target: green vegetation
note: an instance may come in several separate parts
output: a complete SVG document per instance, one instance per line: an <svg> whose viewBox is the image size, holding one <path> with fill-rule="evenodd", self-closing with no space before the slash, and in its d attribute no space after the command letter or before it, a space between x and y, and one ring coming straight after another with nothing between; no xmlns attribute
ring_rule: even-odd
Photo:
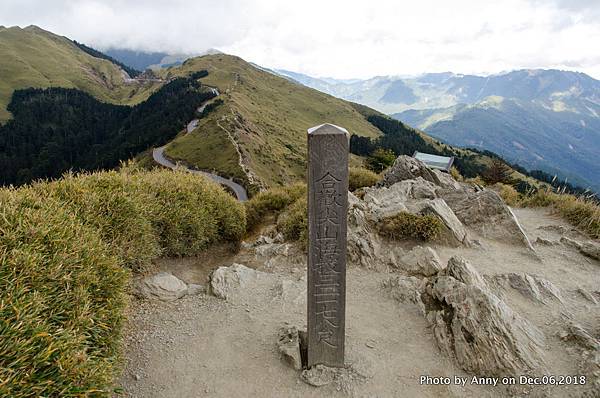
<svg viewBox="0 0 600 398"><path fill-rule="evenodd" d="M219 119L224 115L224 107L217 107L210 113L210 117L201 118L196 129L192 133L180 135L172 141L165 150L165 155L174 160L202 170L210 170L222 175L234 178L248 188L247 177L239 163L239 156L234 145L224 129L220 127Z"/></svg>
<svg viewBox="0 0 600 398"><path fill-rule="evenodd" d="M0 123L12 117L6 108L15 90L33 87L38 88L58 87L79 89L104 102L116 104L131 105L141 102L162 85L162 82L126 82L119 67L107 60L94 57L83 51L67 38L50 33L34 26L22 29L18 27L0 28L0 99Z"/></svg>
<svg viewBox="0 0 600 398"><path fill-rule="evenodd" d="M268 215L277 215L284 209L302 197L306 197L306 184L301 183L297 183L290 186L273 188L259 193L253 197L249 201L245 202L246 216L246 221L247 229L251 230L256 226Z"/></svg>
<svg viewBox="0 0 600 398"><path fill-rule="evenodd" d="M307 200L306 196L302 196L292 204L283 212L282 212L277 221L277 229L283 234L286 239L294 241L300 241L303 246L306 247L308 240L308 227L307 204Z"/></svg>
<svg viewBox="0 0 600 398"><path fill-rule="evenodd" d="M79 90L58 88L17 90L8 108L15 117L0 128L0 167L3 171L0 184L22 184L38 178L56 178L67 170L91 170L116 167L121 160L127 160L150 147L166 144L193 117L198 106L215 95L209 90L205 90L196 80L182 78L173 80L151 95L149 99L133 107L121 106L104 103Z"/></svg>
<svg viewBox="0 0 600 398"><path fill-rule="evenodd" d="M396 156L392 150L379 147L372 151L369 155L366 160L367 167L375 172L379 173L389 167L395 162Z"/></svg>
<svg viewBox="0 0 600 398"><path fill-rule="evenodd" d="M127 281L127 271L119 266L116 258L110 255L105 244L94 230L80 223L60 201L39 195L29 188L18 190L4 190L0 192L1 211L0 228L3 232L0 236L0 341L0 397L81 396L96 392L110 384L118 357L120 331L125 303L125 288Z"/></svg>
<svg viewBox="0 0 600 398"><path fill-rule="evenodd" d="M217 110L207 116L215 120L207 122L212 133L232 137L238 146L245 166L260 179L265 187L283 185L303 179L306 172L306 129L327 122L337 124L344 127L354 134L376 138L381 133L347 102L295 83L257 68L237 57L220 54L190 59L180 66L161 71L163 77L186 76L198 70L208 70L209 74L202 82L219 89L223 103ZM229 174L231 157L224 161L217 152L224 147L216 144L213 149L202 158L203 168L214 169L223 174ZM205 137L201 134L192 134L184 140L185 144L197 148L201 147ZM191 164L195 163L193 151L186 151L183 144L177 158Z"/></svg>
<svg viewBox="0 0 600 398"><path fill-rule="evenodd" d="M349 190L354 191L360 188L365 187L369 187L374 185L382 179L378 174L366 169L362 168L349 167Z"/></svg>
<svg viewBox="0 0 600 398"><path fill-rule="evenodd" d="M510 184L512 180L513 171L502 159L498 158L493 158L489 166L483 172L481 176L487 184L493 185L497 183Z"/></svg>
<svg viewBox="0 0 600 398"><path fill-rule="evenodd" d="M167 170L141 171L134 165L128 165L118 171L66 176L63 180L39 183L17 189L11 188L0 189L0 350L0 397L110 396L109 388L119 364L120 339L130 268L136 270L143 267L151 258L160 254L175 255L194 255L212 243L223 240L239 241L245 229L244 207L212 181L187 173Z"/></svg>
<svg viewBox="0 0 600 398"><path fill-rule="evenodd" d="M426 215L417 215L406 212L400 212L393 216L387 217L380 221L378 227L381 234L390 238L397 240L409 238L427 241L435 240L441 233L445 227L442 221L435 216L430 214Z"/></svg>

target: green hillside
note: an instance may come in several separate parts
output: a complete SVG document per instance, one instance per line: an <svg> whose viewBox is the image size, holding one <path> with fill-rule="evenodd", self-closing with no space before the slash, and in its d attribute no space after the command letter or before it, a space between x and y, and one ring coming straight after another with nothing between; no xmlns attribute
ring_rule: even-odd
<svg viewBox="0 0 600 398"><path fill-rule="evenodd" d="M59 36L34 26L24 28L16 27L0 27L0 123L12 117L6 109L14 90L32 87L39 88L56 87L77 88L90 94L102 101L118 104L135 104L147 98L162 83L132 81L126 82L120 68L108 61L90 56L65 37Z"/></svg>
<svg viewBox="0 0 600 398"><path fill-rule="evenodd" d="M164 78L186 75L199 70L208 70L208 76L202 79L201 83L218 88L223 104L207 115L197 130L188 135L182 135L165 151L168 156L205 169L213 169L227 175L243 176L243 168L249 175L249 180L260 186L268 186L290 182L303 177L305 172L306 128L326 122L344 126L350 133L374 138L382 133L371 124L348 102L300 85L257 68L238 57L220 54L205 56L187 60L183 65L162 71Z"/></svg>

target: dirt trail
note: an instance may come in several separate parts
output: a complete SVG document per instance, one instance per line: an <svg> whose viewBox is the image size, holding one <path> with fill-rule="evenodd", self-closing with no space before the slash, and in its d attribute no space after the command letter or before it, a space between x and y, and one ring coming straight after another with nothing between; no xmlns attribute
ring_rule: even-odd
<svg viewBox="0 0 600 398"><path fill-rule="evenodd" d="M238 296L227 301L208 295L189 296L169 303L133 299L125 341L127 362L120 383L126 397L318 397L341 396L370 397L490 397L519 395L579 397L577 388L511 390L501 387L469 385L465 387L419 385L419 375L469 377L450 359L441 354L425 319L416 306L410 303L402 304L388 296L380 284L391 275L353 267L348 270L347 311L347 357L359 368L364 370L365 380L354 381L349 388L338 390L335 385L316 388L301 382L299 373L289 367L281 360L276 346L278 329L287 322L301 327L305 325L305 270L301 259L287 262L277 257L277 261L255 255L250 248L233 255L227 248L221 248L207 257L195 259L163 260L156 265L162 270L169 270L187 282L204 283L211 269L237 262L267 273L263 281L241 291ZM577 374L577 354L557 337L562 317L566 314L596 334L600 334L600 306L588 303L577 291L580 287L594 293L600 286L600 264L581 255L574 249L563 245L549 246L535 245L539 260L525 249L482 239L483 249L435 247L444 261L456 253L465 257L486 277L509 272L525 272L542 276L560 288L564 301L540 304L524 298L519 293L507 291L503 296L507 303L543 330L547 338L547 361L553 374ZM516 214L532 241L539 237L556 241L565 234L578 235L567 224L544 209L517 209ZM547 229L537 229L547 225L557 226Z"/></svg>

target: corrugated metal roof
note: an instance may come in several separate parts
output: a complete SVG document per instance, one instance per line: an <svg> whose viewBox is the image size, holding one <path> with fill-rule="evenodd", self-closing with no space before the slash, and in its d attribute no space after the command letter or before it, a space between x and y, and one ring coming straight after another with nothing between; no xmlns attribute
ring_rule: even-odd
<svg viewBox="0 0 600 398"><path fill-rule="evenodd" d="M415 151L413 157L421 161L431 168L447 171L449 171L454 161L454 157L448 157L419 152Z"/></svg>

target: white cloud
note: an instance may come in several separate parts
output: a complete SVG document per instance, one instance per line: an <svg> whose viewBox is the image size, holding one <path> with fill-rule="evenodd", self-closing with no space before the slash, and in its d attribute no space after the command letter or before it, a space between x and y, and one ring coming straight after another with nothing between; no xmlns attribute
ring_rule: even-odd
<svg viewBox="0 0 600 398"><path fill-rule="evenodd" d="M600 2L593 0L513 0L498 1L456 0L450 2L435 0L404 1L398 0L343 1L339 0L308 0L289 2L278 0L237 1L233 0L205 1L180 0L162 1L87 0L69 1L2 0L1 25L23 25L34 24L99 48L116 47L173 52L198 52L214 47L268 67L284 68L320 76L349 77L369 77L375 75L415 74L423 72L448 71L467 73L491 73L520 68L558 68L582 71L600 79L600 64L594 43L600 43Z"/></svg>

